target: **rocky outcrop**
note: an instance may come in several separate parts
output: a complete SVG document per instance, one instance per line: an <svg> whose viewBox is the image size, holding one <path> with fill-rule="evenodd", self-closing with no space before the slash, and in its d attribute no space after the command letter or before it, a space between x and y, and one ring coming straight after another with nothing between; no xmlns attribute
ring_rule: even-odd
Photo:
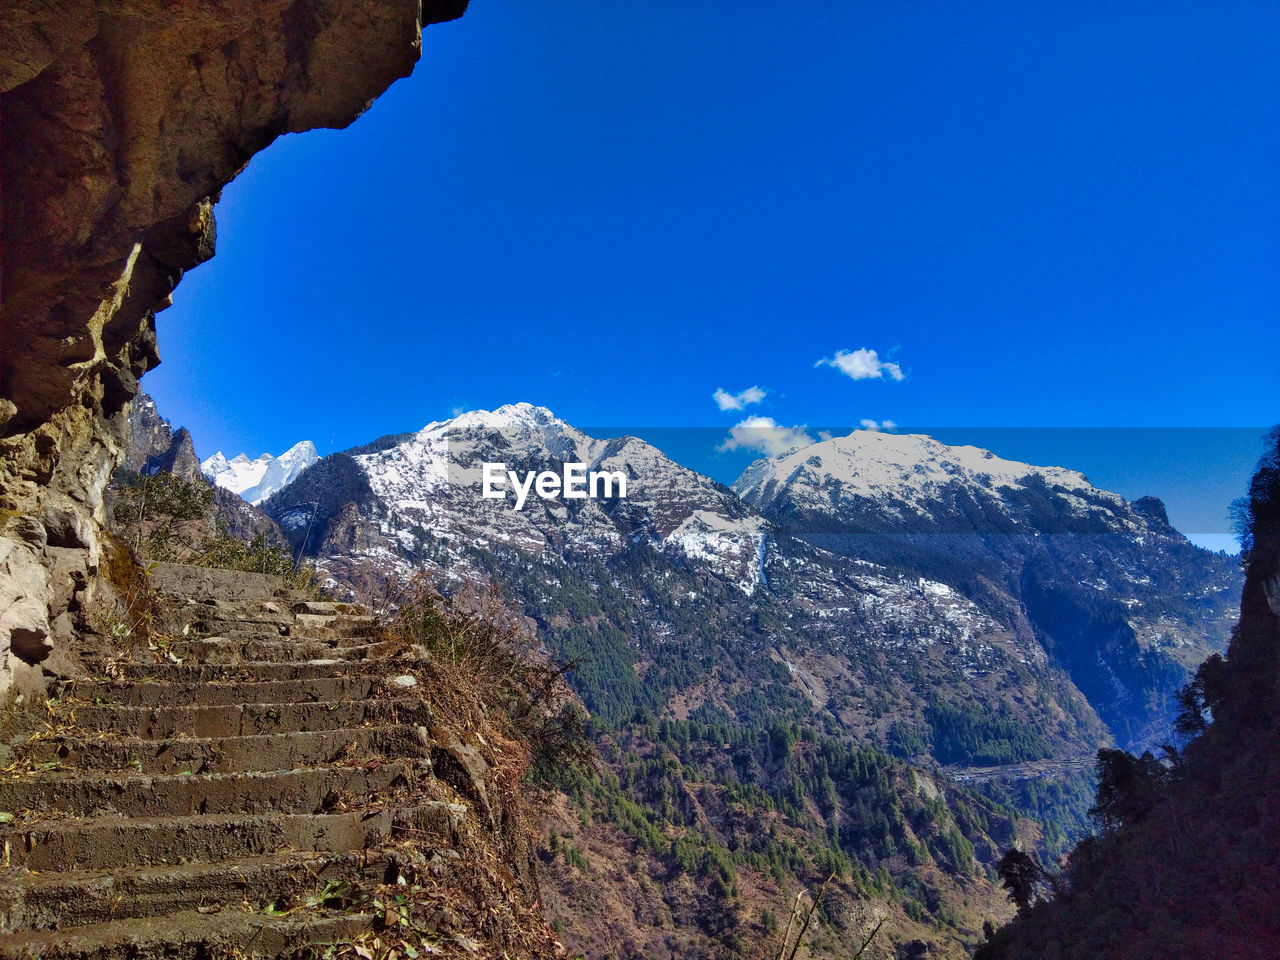
<svg viewBox="0 0 1280 960"><path fill-rule="evenodd" d="M160 416L153 400L145 394L141 394L132 402L128 422L128 440L120 467L131 472L147 475L163 472L173 474L190 483L205 483L189 432L184 427L174 431L169 422Z"/></svg>
<svg viewBox="0 0 1280 960"><path fill-rule="evenodd" d="M174 474L190 484L212 488L212 510L208 520L209 531L224 530L232 536L247 541L262 533L270 543L284 547L289 543L278 525L262 511L230 491L211 484L201 470L190 433L184 428L173 429L170 423L160 415L152 398L140 393L131 403L127 427L128 439L120 466L122 470L145 475L164 473ZM108 491L108 500L112 500L114 483Z"/></svg>
<svg viewBox="0 0 1280 960"><path fill-rule="evenodd" d="M409 73L420 52L420 26L461 16L467 0L228 0L214 5L191 0L127 0L105 5L88 0L13 0L0 9L0 164L4 202L0 233L0 693L22 677L37 679L91 597L100 579L104 485L125 451L127 406L143 373L159 362L154 320L184 272L214 255L213 209L219 190L260 150L282 133L348 125L392 81Z"/></svg>

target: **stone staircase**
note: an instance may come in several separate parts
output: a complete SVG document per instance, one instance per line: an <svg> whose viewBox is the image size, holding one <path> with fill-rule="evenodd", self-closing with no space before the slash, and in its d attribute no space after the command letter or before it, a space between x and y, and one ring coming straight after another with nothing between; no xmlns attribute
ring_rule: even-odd
<svg viewBox="0 0 1280 960"><path fill-rule="evenodd" d="M348 942L383 918L350 890L397 880L405 838L412 838L412 856L421 872L446 873L466 847L460 828L476 806L485 806L484 763L433 725L432 707L421 694L423 660L397 641L380 640L373 619L355 606L309 600L272 577L160 564L150 576L162 608L157 622L174 640L131 658L109 650L90 667L95 678L65 683L25 732L9 736L7 768L0 775L0 958L169 958L326 956L320 945Z"/></svg>

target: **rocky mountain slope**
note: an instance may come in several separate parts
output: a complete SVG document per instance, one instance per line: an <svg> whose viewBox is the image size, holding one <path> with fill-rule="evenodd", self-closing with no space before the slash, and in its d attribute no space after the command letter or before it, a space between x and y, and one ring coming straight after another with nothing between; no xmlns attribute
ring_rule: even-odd
<svg viewBox="0 0 1280 960"><path fill-rule="evenodd" d="M921 722L937 696L975 705L988 696L1053 739L1045 751L1087 752L1106 733L1061 673L1046 668L1045 653L947 585L819 550L781 532L728 489L668 459L639 439L594 440L542 409L524 404L460 416L374 450L328 458L263 506L339 580L353 581L360 573L405 574L426 563L451 578L481 578L491 571L520 596L554 648L570 656L588 653L595 664L582 667L583 694L592 710L615 721L640 706L658 709L675 693L687 699L686 711L711 703L726 708L733 684L708 683L695 666L726 643L732 661L777 663L795 677L795 688L840 726L871 742L887 743L892 719ZM512 500L481 497L481 468L485 462L501 461L514 471L560 469L566 461L628 476L627 497L573 500L530 497L519 511ZM996 692L1017 688L1021 702ZM895 710L871 709L886 698ZM617 668L605 675L604 658Z"/></svg>
<svg viewBox="0 0 1280 960"><path fill-rule="evenodd" d="M630 660L653 663L648 691L668 669L679 672L671 646L709 619L730 630L739 644L786 663L811 701L859 736L888 746L891 722L867 712L868 691L895 699L899 740L905 724L925 731L930 702L996 702L1047 737L1043 755L1090 752L1110 734L1131 743L1134 730L1166 730L1171 696L1197 662L1226 643L1237 575L1230 560L1195 548L1169 526L1157 501L1127 502L1068 470L1011 463L972 448L949 448L927 438L858 433L751 466L732 491L671 461L655 448L635 438L593 439L540 408L522 404L461 416L321 462L264 506L341 580L358 570L406 573L423 564L437 565L455 579L499 568L532 608L560 608L576 588L591 594L585 603L617 605ZM628 477L627 497L568 499L530 496L518 511L513 496L482 497L482 464L499 461L515 472L561 470L565 461ZM619 690L587 691L610 715L626 714ZM543 619L548 636L574 654L583 643L569 643L550 610ZM944 762L987 758L925 749ZM1018 689L1021 702L995 692ZM553 573L531 574L530 562Z"/></svg>
<svg viewBox="0 0 1280 960"><path fill-rule="evenodd" d="M120 468L131 473L150 475L162 472L173 474L188 482L200 482L202 476L190 434L184 427L174 431L169 421L161 417L152 398L145 394L140 394L132 401L129 409L127 443Z"/></svg>
<svg viewBox="0 0 1280 960"><path fill-rule="evenodd" d="M860 431L753 464L733 486L745 500L793 536L838 553L932 576L971 597L1034 641L1073 680L1124 746L1156 745L1166 738L1176 692L1206 655L1226 647L1240 584L1236 561L1196 548L1169 525L1162 503L1150 497L1132 503L1093 486L1077 471L1010 462L973 447L947 447L929 438Z"/></svg>

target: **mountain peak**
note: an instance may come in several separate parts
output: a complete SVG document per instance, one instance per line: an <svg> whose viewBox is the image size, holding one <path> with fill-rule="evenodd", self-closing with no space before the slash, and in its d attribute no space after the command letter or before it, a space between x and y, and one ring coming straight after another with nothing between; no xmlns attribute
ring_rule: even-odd
<svg viewBox="0 0 1280 960"><path fill-rule="evenodd" d="M470 429L507 430L513 428L536 426L542 427L554 425L563 428L568 428L568 424L556 417L550 409L525 402L501 405L492 411L482 409L460 413L449 419L428 423L419 433L427 434Z"/></svg>
<svg viewBox="0 0 1280 960"><path fill-rule="evenodd" d="M308 440L295 444L277 458L267 452L252 460L243 452L228 460L220 450L200 464L201 471L211 483L235 493L251 504L257 505L291 482L304 470L320 459L314 444Z"/></svg>
<svg viewBox="0 0 1280 960"><path fill-rule="evenodd" d="M309 463L319 459L319 454L313 442L309 440L304 440L292 446L277 459L282 461L287 460L292 461L305 460Z"/></svg>
<svg viewBox="0 0 1280 960"><path fill-rule="evenodd" d="M1082 473L1059 467L1041 467L1002 458L988 450L972 446L950 446L926 435L857 430L843 437L832 437L792 451L753 462L733 484L734 491L759 508L785 493L794 500L829 499L835 489L842 498L860 497L878 501L915 505L934 491L957 482L993 493L1004 488L1022 488L1033 476L1051 486L1080 491L1093 489Z"/></svg>

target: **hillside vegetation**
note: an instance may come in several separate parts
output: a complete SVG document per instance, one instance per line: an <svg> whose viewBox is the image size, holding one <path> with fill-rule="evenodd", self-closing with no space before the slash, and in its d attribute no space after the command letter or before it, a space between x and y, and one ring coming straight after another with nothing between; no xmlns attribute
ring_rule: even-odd
<svg viewBox="0 0 1280 960"><path fill-rule="evenodd" d="M1280 747L1280 430L1273 430L1265 456L1240 507L1244 535L1246 580L1240 618L1226 656L1207 659L1183 694L1179 728L1190 739L1180 751L1168 750L1159 756L1104 751L1099 758L1100 783L1094 809L1100 832L1077 844L1060 876L1048 873L1026 858L1009 859L1004 872L1013 897L1021 902L1016 920L998 931L977 951L978 960L1125 958L1275 958L1280 937Z"/></svg>

